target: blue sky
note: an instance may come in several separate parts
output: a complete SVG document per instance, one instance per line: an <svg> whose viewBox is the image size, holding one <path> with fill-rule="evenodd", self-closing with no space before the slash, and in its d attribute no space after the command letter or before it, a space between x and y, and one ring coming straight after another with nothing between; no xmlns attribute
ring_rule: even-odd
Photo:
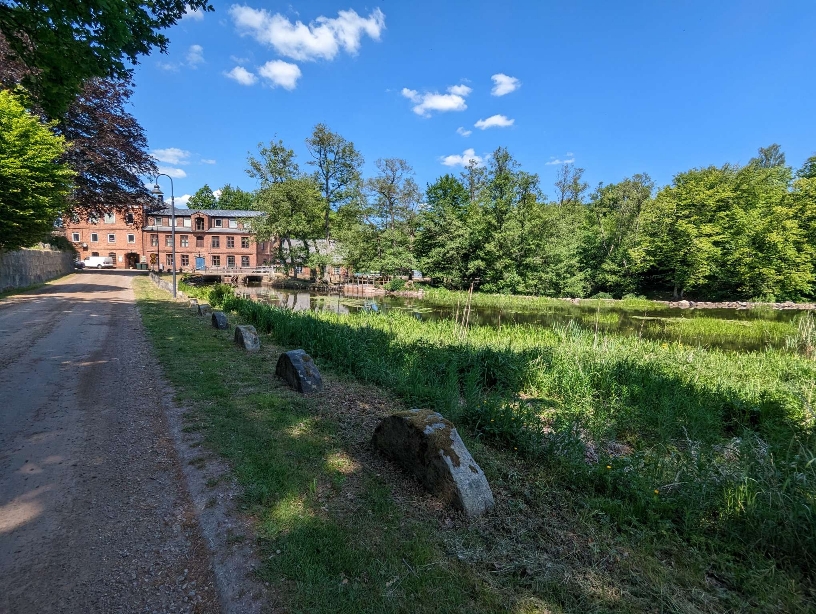
<svg viewBox="0 0 816 614"><path fill-rule="evenodd" d="M214 190L227 182L249 190L257 187L245 172L247 154L276 137L295 150L303 169L309 157L303 141L319 121L355 143L365 158L369 176L378 157L401 157L412 165L421 188L446 172L461 172L460 158L485 157L498 146L506 146L526 171L540 174L543 191L551 195L558 160L574 160L592 186L646 171L660 185L670 182L673 174L693 167L749 160L760 146L780 142L789 162L798 167L816 148L816 1L798 1L544 2L381 1L372 5L351 0L284 3L249 0L237 3L214 1L215 12L189 15L169 31L169 53L147 56L137 68L132 111L146 130L152 152L173 175L180 202L207 182Z"/></svg>

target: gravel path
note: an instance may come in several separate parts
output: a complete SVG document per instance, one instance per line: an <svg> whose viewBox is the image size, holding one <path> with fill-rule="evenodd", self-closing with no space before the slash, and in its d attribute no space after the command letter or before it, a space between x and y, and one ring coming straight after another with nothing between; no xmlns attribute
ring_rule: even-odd
<svg viewBox="0 0 816 614"><path fill-rule="evenodd" d="M168 389L159 377L157 363L143 332L131 289L133 276L122 271L77 273L37 291L0 301L0 612L208 612L258 610L256 602L236 606L225 593L247 595L253 589L224 590L223 572L219 586L219 564L208 546L219 523L212 523L205 542L185 475L191 471L180 460L178 415L168 410ZM240 585L245 577L232 563L229 580Z"/></svg>

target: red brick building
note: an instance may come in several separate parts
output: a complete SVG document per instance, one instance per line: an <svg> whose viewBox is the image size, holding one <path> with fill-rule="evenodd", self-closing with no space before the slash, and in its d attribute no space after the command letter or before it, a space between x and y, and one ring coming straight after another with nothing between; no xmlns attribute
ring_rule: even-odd
<svg viewBox="0 0 816 614"><path fill-rule="evenodd" d="M255 242L247 220L260 215L258 211L226 210L195 210L175 208L175 247L178 271L191 271L197 268L225 268L256 267L273 263L273 242ZM173 231L171 210L144 213L141 209L127 214L115 213L107 215L103 219L71 220L65 224L66 236L75 246L83 259L92 256L111 256L117 268L136 268L137 264L145 263L150 268L172 269Z"/></svg>

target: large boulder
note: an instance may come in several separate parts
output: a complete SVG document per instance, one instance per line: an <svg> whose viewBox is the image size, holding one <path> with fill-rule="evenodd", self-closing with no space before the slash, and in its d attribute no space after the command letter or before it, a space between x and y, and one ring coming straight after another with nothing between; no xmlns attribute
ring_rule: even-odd
<svg viewBox="0 0 816 614"><path fill-rule="evenodd" d="M260 343L258 335L255 328L250 325L237 325L235 328L235 334L234 339L236 343L248 351L258 351L260 348Z"/></svg>
<svg viewBox="0 0 816 614"><path fill-rule="evenodd" d="M198 315L203 316L207 316L211 314L211 308L209 304L205 303L200 303L197 307L198 311Z"/></svg>
<svg viewBox="0 0 816 614"><path fill-rule="evenodd" d="M372 441L373 445L389 458L413 475L432 493L469 516L480 515L494 506L494 499L484 473L469 453L453 425L438 413L429 410L413 409L392 415L383 419L376 429Z"/></svg>
<svg viewBox="0 0 816 614"><path fill-rule="evenodd" d="M284 353L280 357L276 366L276 375L285 380L292 388L298 392L307 394L321 391L323 387L322 378L312 358L302 348Z"/></svg>
<svg viewBox="0 0 816 614"><path fill-rule="evenodd" d="M229 328L229 324L227 316L223 312L219 311L214 311L212 314L212 326L216 328L221 330L225 330Z"/></svg>

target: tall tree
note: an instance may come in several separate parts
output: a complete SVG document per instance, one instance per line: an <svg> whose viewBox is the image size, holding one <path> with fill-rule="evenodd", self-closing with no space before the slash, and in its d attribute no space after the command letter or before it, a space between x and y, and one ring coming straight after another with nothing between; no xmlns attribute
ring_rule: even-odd
<svg viewBox="0 0 816 614"><path fill-rule="evenodd" d="M559 170L557 176L555 184L556 190L556 204L562 207L568 204L578 204L582 202L584 195L589 187L587 183L582 180L584 169L574 167L574 165L565 163Z"/></svg>
<svg viewBox="0 0 816 614"><path fill-rule="evenodd" d="M229 183L223 186L220 190L215 208L229 210L253 210L254 196L251 192L245 191L238 187L233 188Z"/></svg>
<svg viewBox="0 0 816 614"><path fill-rule="evenodd" d="M0 221L0 249L10 250L30 245L44 238L53 227L58 217L66 209L66 199L70 191L73 173L65 163L60 161L66 149L65 139L53 133L49 126L44 124L35 116L26 111L22 104L9 92L0 90Z"/></svg>
<svg viewBox="0 0 816 614"><path fill-rule="evenodd" d="M786 160L784 152L781 149L780 145L774 143L767 147L760 147L758 150L758 156L752 159L750 162L762 168L772 168L781 166L785 166Z"/></svg>
<svg viewBox="0 0 816 614"><path fill-rule="evenodd" d="M195 210L204 210L217 208L217 200L211 188L206 183L188 200L188 208Z"/></svg>
<svg viewBox="0 0 816 614"><path fill-rule="evenodd" d="M248 163L249 167L246 171L248 175L258 181L262 190L273 185L300 176L299 166L295 160L296 156L295 152L285 146L281 139L276 142L271 140L268 146L264 146L262 142L258 144L259 157L248 154Z"/></svg>
<svg viewBox="0 0 816 614"><path fill-rule="evenodd" d="M0 32L6 40L10 54L32 70L21 76L21 84L29 90L49 117L57 118L62 116L87 79L98 78L130 79L132 70L129 66L138 63L139 57L148 54L155 48L165 53L170 41L161 31L177 23L187 10L213 10L208 0L164 0L160 2L139 0L85 0L78 2L71 0L0 0Z"/></svg>
<svg viewBox="0 0 816 614"><path fill-rule="evenodd" d="M72 211L85 217L90 216L99 217L114 210L125 212L134 207L152 202L151 195L144 185L143 177L154 177L158 171L154 161L147 152L147 141L144 131L135 118L125 110L132 92L127 82L88 78L56 128L71 144L63 158L76 173L70 203Z"/></svg>
<svg viewBox="0 0 816 614"><path fill-rule="evenodd" d="M308 163L316 167L315 177L320 187L324 201L324 229L326 241L330 238L330 216L332 211L352 200L360 186L360 170L364 161L362 155L355 149L354 144L331 130L323 123L315 125L312 136L306 139L306 145L313 159Z"/></svg>

